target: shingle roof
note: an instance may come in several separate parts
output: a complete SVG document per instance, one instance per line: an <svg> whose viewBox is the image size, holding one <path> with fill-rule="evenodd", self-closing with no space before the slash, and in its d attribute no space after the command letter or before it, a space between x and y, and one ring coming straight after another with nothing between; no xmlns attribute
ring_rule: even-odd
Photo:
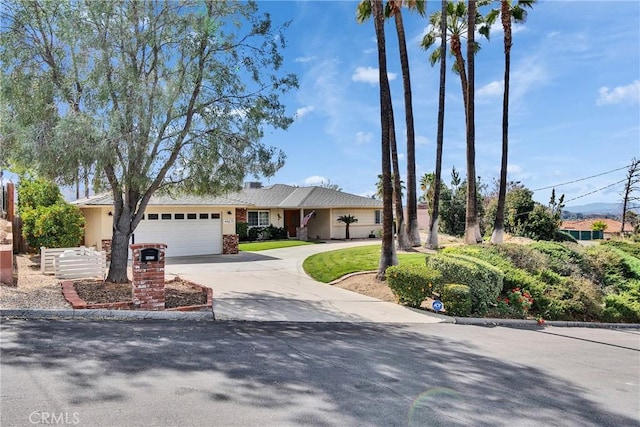
<svg viewBox="0 0 640 427"><path fill-rule="evenodd" d="M184 195L177 197L166 196L152 196L149 205L155 205L170 206L174 205L185 206L227 206L248 205L241 201L224 197L205 197L188 195ZM78 206L113 206L113 196L109 193L103 193L87 198L80 199L70 202Z"/></svg>
<svg viewBox="0 0 640 427"><path fill-rule="evenodd" d="M382 208L382 201L321 187L298 187L281 184L277 184L267 187L245 189L235 193L230 193L222 197L179 196L174 198L166 196L153 196L148 205L213 206L250 206L266 208L344 208L348 207L355 208L369 207L376 208ZM71 203L80 206L110 206L114 203L110 194L105 193L87 198L77 200Z"/></svg>
<svg viewBox="0 0 640 427"><path fill-rule="evenodd" d="M571 220L563 221L560 228L562 230L567 230L590 231L592 230L593 223L600 221L606 223L605 233L613 233L620 232L622 224L621 222L616 220L605 218L590 218L592 219L575 220ZM633 231L633 227L630 223L625 223L625 231L629 232Z"/></svg>

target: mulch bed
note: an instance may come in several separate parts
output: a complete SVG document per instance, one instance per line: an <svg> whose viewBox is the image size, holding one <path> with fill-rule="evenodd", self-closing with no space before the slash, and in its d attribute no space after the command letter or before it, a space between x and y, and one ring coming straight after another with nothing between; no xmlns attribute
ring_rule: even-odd
<svg viewBox="0 0 640 427"><path fill-rule="evenodd" d="M79 297L87 303L92 304L112 303L128 301L132 301L132 289L130 283L122 284L85 279L74 282L74 288ZM172 308L207 304L207 298L205 294L189 286L189 282L178 278L165 282L165 308Z"/></svg>

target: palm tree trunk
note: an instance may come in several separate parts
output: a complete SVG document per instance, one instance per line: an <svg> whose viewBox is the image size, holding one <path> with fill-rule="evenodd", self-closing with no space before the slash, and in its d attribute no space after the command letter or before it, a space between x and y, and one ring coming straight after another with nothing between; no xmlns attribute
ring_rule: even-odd
<svg viewBox="0 0 640 427"><path fill-rule="evenodd" d="M389 83L387 73L383 10L382 2L378 0L373 0L372 5L375 31L377 40L379 69L380 91L380 104L381 134L383 205L383 226L381 256L378 271L376 276L377 280L384 280L387 267L397 264L397 257L393 240L393 206L392 195L393 189L391 181L390 134L390 125L391 99Z"/></svg>
<svg viewBox="0 0 640 427"><path fill-rule="evenodd" d="M465 124L467 123L468 107L468 83L466 71L466 67L464 59L462 54L461 45L460 39L456 36L452 36L451 41L451 48L454 53L454 56L456 60L456 67L458 70L460 78L465 112Z"/></svg>
<svg viewBox="0 0 640 427"><path fill-rule="evenodd" d="M401 10L398 7L394 15L398 39L401 67L402 71L404 95L405 113L405 119L407 142L407 210L406 233L409 245L413 247L421 245L418 225L417 212L417 191L415 157L415 137L414 122L412 106L412 96L409 63L406 40Z"/></svg>
<svg viewBox="0 0 640 427"><path fill-rule="evenodd" d="M493 232L491 239L491 243L498 244L502 243L504 238L504 226L506 197L507 177L508 155L508 131L510 79L510 52L512 43L511 32L511 15L509 1L501 1L501 14L504 33L504 46L505 62L504 81L503 104L502 131L502 150L501 165L499 189L496 215Z"/></svg>
<svg viewBox="0 0 640 427"><path fill-rule="evenodd" d="M470 244L478 243L481 239L477 215L476 173L475 164L475 107L474 103L475 57L475 34L476 0L470 0L468 8L467 51L467 65L468 69L466 118L467 116L467 130L466 134L467 144L467 205L465 225L465 243Z"/></svg>
<svg viewBox="0 0 640 427"><path fill-rule="evenodd" d="M407 250L411 248L411 244L409 242L404 221L404 212L402 200L402 190L397 149L397 144L395 134L395 123L392 103L389 104L389 139L393 172L392 176L393 180L393 195L395 207L396 230L397 238L397 245L400 250Z"/></svg>
<svg viewBox="0 0 640 427"><path fill-rule="evenodd" d="M446 86L446 37L442 37L440 48L440 75L439 98L437 133L436 160L434 190L432 206L432 212L430 216L426 247L432 249L437 249L438 245L438 223L441 182L444 123ZM446 34L447 28L447 0L442 0L441 25L441 34Z"/></svg>

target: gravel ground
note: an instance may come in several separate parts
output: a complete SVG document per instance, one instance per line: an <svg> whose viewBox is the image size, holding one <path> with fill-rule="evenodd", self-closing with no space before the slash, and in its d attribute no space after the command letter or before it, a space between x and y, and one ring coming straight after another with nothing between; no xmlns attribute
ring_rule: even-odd
<svg viewBox="0 0 640 427"><path fill-rule="evenodd" d="M25 308L48 309L70 309L71 305L63 298L60 285L53 275L44 275L40 273L39 256L19 254L15 256L17 268L17 286L9 286L4 284L0 286L0 308L7 309Z"/></svg>

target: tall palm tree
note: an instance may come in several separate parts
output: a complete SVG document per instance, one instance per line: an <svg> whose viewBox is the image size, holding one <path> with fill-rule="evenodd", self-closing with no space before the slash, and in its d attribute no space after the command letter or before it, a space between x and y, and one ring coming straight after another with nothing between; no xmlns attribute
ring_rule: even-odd
<svg viewBox="0 0 640 427"><path fill-rule="evenodd" d="M397 245L400 250L409 250L411 247L408 238L404 220L404 212L402 200L402 181L400 178L399 163L398 159L397 146L395 135L395 124L392 103L389 107L389 130L390 134L389 137L391 154L392 168L393 197L395 208L396 234L397 238Z"/></svg>
<svg viewBox="0 0 640 427"><path fill-rule="evenodd" d="M414 121L412 103L412 94L409 64L405 33L401 9L403 4L407 6L409 10L416 11L420 16L424 16L426 11L426 1L422 0L390 0L387 4L387 15L394 17L399 46L400 59L403 81L407 146L407 211L406 232L409 246L421 246L417 214L417 208L415 150L415 136Z"/></svg>
<svg viewBox="0 0 640 427"><path fill-rule="evenodd" d="M420 245L420 239L417 220L417 206L415 170L415 134L414 130L408 57L401 10L403 0L388 0L384 12L385 19L394 16L399 43L399 49L403 76L405 107L405 114L407 129L407 152L408 196L407 200L408 208L407 215L410 219L405 227L404 211L400 188L401 184L398 157L397 143L395 135L395 121L392 104L390 108L390 143L393 172L392 179L394 190L394 198L397 241L398 246L402 251ZM372 0L363 0L359 5L356 18L361 23L369 19L372 13ZM407 3L410 8L415 9L420 13L424 15L424 0ZM417 240L417 244L413 243Z"/></svg>
<svg viewBox="0 0 640 427"><path fill-rule="evenodd" d="M504 74L503 108L502 123L502 149L500 179L498 195L497 209L493 232L491 238L491 243L498 244L503 242L504 235L505 209L507 182L508 148L508 129L509 107L510 77L510 55L512 44L512 22L525 22L527 15L525 8L531 8L537 0L519 0L514 4L509 0L500 0L500 9L494 9L489 12L486 17L487 26L493 24L498 15L500 15L504 33L504 57L505 61Z"/></svg>
<svg viewBox="0 0 640 427"><path fill-rule="evenodd" d="M475 243L481 239L477 214L475 171L475 138L473 90L473 78L475 53L480 49L480 44L475 41L475 33L476 24L483 22L482 17L477 10L477 6L483 6L489 4L490 0L469 1L468 9L464 1L447 1L446 12L436 11L430 17L431 29L424 37L421 44L424 49L429 49L441 35L450 42L450 54L456 59L453 68L460 78L464 104L467 141L467 175L473 178L468 179L467 214L465 241L469 243ZM430 61L432 65L442 59L443 49L435 49L430 56ZM462 41L467 38L467 63L466 65L462 51ZM488 37L489 26L482 25L479 29L481 35ZM446 32L444 28L443 21L446 22Z"/></svg>
<svg viewBox="0 0 640 427"><path fill-rule="evenodd" d="M441 37L440 52L440 68L439 99L437 133L436 158L436 165L433 180L433 196L430 205L429 222L425 247L432 249L438 248L438 226L439 206L441 186L441 175L443 146L444 124L446 85L446 59L447 37ZM440 25L440 34L447 34L447 0L442 0Z"/></svg>
<svg viewBox="0 0 640 427"><path fill-rule="evenodd" d="M386 55L386 45L384 27L384 18L382 4L380 0L365 1L359 4L357 17L362 15L361 8L371 7L377 43L379 70L381 134L383 203L383 226L381 256L376 278L384 281L387 267L397 264L397 256L393 239L393 210L391 172L390 143L390 134L391 95L387 72Z"/></svg>
<svg viewBox="0 0 640 427"><path fill-rule="evenodd" d="M466 113L467 119L466 135L467 179L467 204L465 226L465 235L464 239L466 244L473 244L481 242L482 238L479 227L477 201L475 157L475 56L475 32L476 24L477 4L476 0L469 0L468 13L467 38L467 62L468 72Z"/></svg>

